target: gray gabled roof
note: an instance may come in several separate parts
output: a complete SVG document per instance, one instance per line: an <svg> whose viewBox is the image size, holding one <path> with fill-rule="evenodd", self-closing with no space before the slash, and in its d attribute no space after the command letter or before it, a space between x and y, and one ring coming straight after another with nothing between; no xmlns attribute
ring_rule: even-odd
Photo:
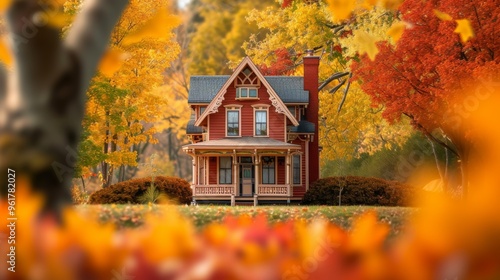
<svg viewBox="0 0 500 280"><path fill-rule="evenodd" d="M303 77L279 76L266 76L265 78L284 103L309 103L309 96L308 91L303 90ZM188 98L188 103L197 104L210 103L230 76L192 76L190 80L190 88Z"/></svg>

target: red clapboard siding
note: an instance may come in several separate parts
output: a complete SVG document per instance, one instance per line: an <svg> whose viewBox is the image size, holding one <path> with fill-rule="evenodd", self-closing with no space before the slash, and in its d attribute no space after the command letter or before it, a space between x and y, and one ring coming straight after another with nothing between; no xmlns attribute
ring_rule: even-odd
<svg viewBox="0 0 500 280"><path fill-rule="evenodd" d="M277 180L277 184L285 184L286 182L286 177L285 162L285 158L283 157L277 157L277 174L278 178ZM279 164L281 160L282 164Z"/></svg>
<svg viewBox="0 0 500 280"><path fill-rule="evenodd" d="M216 113L210 115L209 124L209 134L210 140L216 140L226 137L226 111L224 106L229 105L242 105L241 110L241 125L240 130L241 136L254 136L254 109L251 105L263 104L270 105L269 110L269 125L268 129L269 133L269 137L281 141L285 141L285 115L277 113L269 98L266 87L262 86L260 87L258 93L259 100L236 100L236 89L232 84L228 89L224 97L224 100Z"/></svg>
<svg viewBox="0 0 500 280"><path fill-rule="evenodd" d="M209 177L209 184L217 184L217 157L210 157L209 160L209 174L211 174L207 177Z"/></svg>

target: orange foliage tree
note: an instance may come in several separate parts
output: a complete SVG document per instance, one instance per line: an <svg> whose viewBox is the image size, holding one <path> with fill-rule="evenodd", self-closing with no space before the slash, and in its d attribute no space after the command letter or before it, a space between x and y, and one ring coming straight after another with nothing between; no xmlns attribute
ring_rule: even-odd
<svg viewBox="0 0 500 280"><path fill-rule="evenodd" d="M361 61L353 65L355 76L361 83L362 89L371 96L373 105L384 105L383 117L392 122L404 116L409 117L415 127L433 140L449 149L459 157L461 165L463 191L467 193L467 165L474 143L467 137L468 129L465 122L471 113L479 109L479 104L489 98L496 74L500 72L500 46L498 42L500 31L497 27L500 8L497 0L481 1L429 1L407 0L399 8L402 19L408 26L395 46L387 42L378 43L379 53L373 61L364 56Z"/></svg>

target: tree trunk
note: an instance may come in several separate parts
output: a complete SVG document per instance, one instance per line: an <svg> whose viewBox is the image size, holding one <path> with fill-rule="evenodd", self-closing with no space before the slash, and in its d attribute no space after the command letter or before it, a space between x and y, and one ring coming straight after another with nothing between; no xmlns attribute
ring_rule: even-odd
<svg viewBox="0 0 500 280"><path fill-rule="evenodd" d="M63 206L72 204L70 186L76 161L71 151L75 151L80 134L85 105L86 91L100 59L108 44L109 37L116 22L120 17L128 1L124 0L86 0L81 11L64 39L60 36L60 29L47 25L46 19L52 8L41 1L33 0L13 0L6 12L7 16L6 21L15 62L11 71L0 71L0 170L14 169L17 177L26 179L33 190L44 195L45 199L42 211L60 217L60 212ZM7 172L1 172L0 181L7 182ZM7 188L3 182L0 193L5 196Z"/></svg>
<svg viewBox="0 0 500 280"><path fill-rule="evenodd" d="M83 192L86 192L85 182L83 176L80 176L82 184Z"/></svg>

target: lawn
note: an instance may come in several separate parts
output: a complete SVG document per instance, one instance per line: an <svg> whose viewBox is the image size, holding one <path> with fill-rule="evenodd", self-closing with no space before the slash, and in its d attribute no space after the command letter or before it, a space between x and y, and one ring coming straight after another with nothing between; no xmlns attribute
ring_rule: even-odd
<svg viewBox="0 0 500 280"><path fill-rule="evenodd" d="M192 220L194 225L199 229L213 222L218 222L223 221L224 217L228 215L238 216L244 214L254 216L262 213L267 215L268 219L272 223L285 221L291 219L303 219L310 221L316 218L321 218L326 219L348 230L354 218L365 211L374 211L378 214L379 220L391 225L391 236L398 235L402 230L406 220L410 215L416 211L416 208L394 207L352 206L261 206L254 207L246 206L238 206L234 207L226 206L174 206L174 208L184 216ZM171 206L153 205L84 205L76 207L79 212L97 215L97 219L103 223L113 223L119 228L130 228L139 227L143 224L144 216L150 213L154 215L161 215L167 211L173 211Z"/></svg>

